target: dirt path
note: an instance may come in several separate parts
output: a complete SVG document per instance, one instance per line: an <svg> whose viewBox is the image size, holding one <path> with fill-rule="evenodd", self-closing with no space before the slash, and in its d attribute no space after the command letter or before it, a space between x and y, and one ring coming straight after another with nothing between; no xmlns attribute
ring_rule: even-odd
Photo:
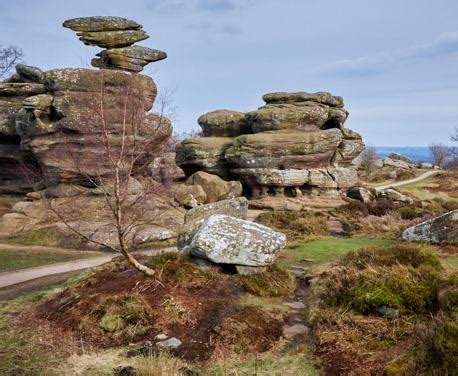
<svg viewBox="0 0 458 376"><path fill-rule="evenodd" d="M31 245L26 245L11 243L0 243L0 249L9 250L18 250L43 252L62 253L66 253L90 255L96 255L98 254L102 256L103 252L91 250L87 250L71 249L56 247L45 246Z"/></svg>
<svg viewBox="0 0 458 376"><path fill-rule="evenodd" d="M432 171L428 171L419 176L418 177L402 181L390 183L391 184L386 184L379 186L375 186L374 188L378 191L389 188L393 187L398 187L418 182L426 179L434 175L443 172L439 170L434 170Z"/></svg>
<svg viewBox="0 0 458 376"><path fill-rule="evenodd" d="M8 272L0 273L0 289L47 276L75 271L82 270L100 265L109 261L114 257L118 257L118 254L107 254L106 256L94 257L87 259L76 260L72 261L47 265L14 271ZM170 247L168 248L142 251L138 253L149 255L155 255L164 252L172 252L176 251L176 247ZM54 249L50 247L40 247L51 251ZM12 247L15 249L20 249L17 247Z"/></svg>

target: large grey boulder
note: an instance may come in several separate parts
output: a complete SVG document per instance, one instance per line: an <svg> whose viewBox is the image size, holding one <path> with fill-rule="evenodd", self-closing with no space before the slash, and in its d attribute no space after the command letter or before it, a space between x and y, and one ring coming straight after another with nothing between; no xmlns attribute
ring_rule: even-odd
<svg viewBox="0 0 458 376"><path fill-rule="evenodd" d="M286 235L275 231L265 226L259 224L225 215L213 215L206 219L193 238L188 248L191 254L197 257L206 259L214 263L250 266L263 266L271 264L277 256L279 251L286 245Z"/></svg>
<svg viewBox="0 0 458 376"><path fill-rule="evenodd" d="M438 244L445 241L458 241L458 210L454 210L438 217L411 227L405 230L402 234L402 239L409 241L424 241L429 243Z"/></svg>

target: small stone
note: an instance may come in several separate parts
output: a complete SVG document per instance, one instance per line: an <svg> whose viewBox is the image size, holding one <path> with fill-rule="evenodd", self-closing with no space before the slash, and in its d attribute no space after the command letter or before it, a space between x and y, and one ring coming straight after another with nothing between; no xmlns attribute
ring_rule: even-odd
<svg viewBox="0 0 458 376"><path fill-rule="evenodd" d="M304 303L303 302L295 301L297 302L292 302L282 303L285 305L293 309L304 309L305 307Z"/></svg>
<svg viewBox="0 0 458 376"><path fill-rule="evenodd" d="M286 339L290 339L298 335L307 333L308 329L305 325L301 324L295 324L291 326L284 327L283 331L283 335Z"/></svg>
<svg viewBox="0 0 458 376"><path fill-rule="evenodd" d="M156 346L160 347L169 348L173 348L171 349L178 348L180 345L181 347L182 342L178 339L176 337L172 337L168 339L157 343L156 342Z"/></svg>
<svg viewBox="0 0 458 376"><path fill-rule="evenodd" d="M166 334L162 333L159 334L154 337L155 340L157 340L161 341L166 339L169 337Z"/></svg>

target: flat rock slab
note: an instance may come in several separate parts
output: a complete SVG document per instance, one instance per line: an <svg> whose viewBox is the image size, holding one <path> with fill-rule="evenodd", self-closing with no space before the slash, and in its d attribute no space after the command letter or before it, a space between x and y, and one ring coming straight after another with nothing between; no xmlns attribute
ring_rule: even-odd
<svg viewBox="0 0 458 376"><path fill-rule="evenodd" d="M402 235L402 239L409 241L424 241L429 243L438 244L444 241L454 241L458 240L458 209L445 214L428 221L419 224L406 229Z"/></svg>
<svg viewBox="0 0 458 376"><path fill-rule="evenodd" d="M298 335L307 333L308 329L305 325L301 324L295 324L293 325L284 327L283 331L283 335L286 339L290 339Z"/></svg>
<svg viewBox="0 0 458 376"><path fill-rule="evenodd" d="M66 20L63 24L64 27L69 28L74 31L111 31L115 30L140 29L142 26L136 22L122 17L108 16L94 16L92 17L85 17L77 18Z"/></svg>
<svg viewBox="0 0 458 376"><path fill-rule="evenodd" d="M173 337L166 340L162 341L156 343L156 346L166 348L178 348L182 343L180 340L174 337Z"/></svg>
<svg viewBox="0 0 458 376"><path fill-rule="evenodd" d="M296 309L303 309L305 308L305 304L303 302L295 301L297 302L292 302L282 303L285 305L291 308Z"/></svg>
<svg viewBox="0 0 458 376"><path fill-rule="evenodd" d="M212 215L206 219L193 238L189 246L189 252L195 256L207 259L215 263L251 266L265 266L271 264L277 256L279 251L286 245L286 235L275 231L265 226L259 224L225 215Z"/></svg>

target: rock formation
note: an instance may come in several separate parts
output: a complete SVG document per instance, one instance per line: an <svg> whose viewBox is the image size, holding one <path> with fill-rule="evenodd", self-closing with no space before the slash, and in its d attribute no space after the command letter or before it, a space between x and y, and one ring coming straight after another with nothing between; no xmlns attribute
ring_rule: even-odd
<svg viewBox="0 0 458 376"><path fill-rule="evenodd" d="M102 128L108 129L113 147L119 149L123 138L128 145L133 143L146 149L146 160L137 161L139 166L153 160L173 131L170 122L164 116L148 112L152 107L158 91L152 77L129 73L141 71L143 66L166 57L164 52L131 45L148 37L137 22L118 17L87 17L65 21L64 26L75 30L85 44L109 48L101 53L107 56L99 66L105 69L56 69L44 72L37 68L19 64L14 75L0 85L0 192L25 192L37 187L36 177L43 176L47 186L70 181L80 182L83 176L106 175L110 169L100 144ZM127 114L127 131L123 129ZM139 124L133 131L135 121Z"/></svg>
<svg viewBox="0 0 458 376"><path fill-rule="evenodd" d="M126 161L135 160L132 172L128 164L120 163L129 175L135 176L133 197L150 184L145 176L156 174L157 170L148 170L172 133L171 122L160 114L151 112L157 93L157 88L152 78L138 73L146 64L166 58L165 52L131 45L148 37L141 25L128 19L117 17L87 17L65 21L64 26L75 30L83 43L104 48L92 65L102 69L65 68L42 71L38 68L19 64L14 75L0 85L0 192L28 193L28 198L35 200L16 204L12 211L0 219L1 235L16 235L20 232L54 227L61 232L68 232L42 202L41 198L55 198L58 205L71 208L74 213L80 213L78 218L72 218L78 225L78 229L90 239L104 240L111 244L114 231L102 209L104 197L99 190L93 188L93 181L112 174L113 166L102 141L108 136L111 155L123 155ZM173 230L183 223L184 210L175 208L169 199L151 196L144 226L133 232L130 241L136 245L177 236ZM165 155L158 163L160 175L163 171L162 166L168 163ZM180 171L176 169L169 177L173 180ZM161 217L161 213L168 213L168 218ZM85 213L93 207L94 212Z"/></svg>
<svg viewBox="0 0 458 376"><path fill-rule="evenodd" d="M162 51L141 46L131 46L135 43L150 38L142 29L142 26L134 21L119 17L88 17L86 18L78 18L65 21L62 26L75 30L81 41L87 45L97 46L105 49L97 54L97 58L92 59L91 63L95 68L120 69L132 72L141 72L144 66L152 62L158 61L166 58L167 54Z"/></svg>
<svg viewBox="0 0 458 376"><path fill-rule="evenodd" d="M255 111L244 113L227 110L218 110L203 115L197 120L206 137L187 139L177 146L176 162L188 176L200 171L217 175L226 180L241 180L245 193L251 197L253 206L279 208L285 205L300 210L304 207L298 202L309 204L324 198L331 199L328 203L330 207L341 203L340 194L358 183L357 173L350 165L353 159L363 150L364 146L360 135L343 126L348 114L344 108L343 99L325 92L311 93L301 92L297 93L276 93L266 94L263 98L266 104Z"/></svg>

